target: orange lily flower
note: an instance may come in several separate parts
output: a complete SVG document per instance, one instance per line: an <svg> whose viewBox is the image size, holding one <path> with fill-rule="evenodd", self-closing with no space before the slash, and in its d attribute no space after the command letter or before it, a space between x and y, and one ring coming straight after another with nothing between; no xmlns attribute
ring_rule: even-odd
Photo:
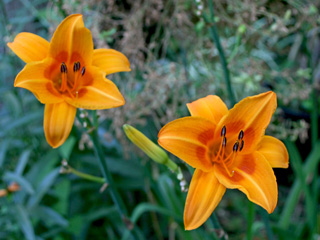
<svg viewBox="0 0 320 240"><path fill-rule="evenodd" d="M69 16L63 20L54 33L50 43L41 37L34 34L25 32L18 34L12 43L8 43L8 47L22 59L27 64L24 68L17 76L15 80L14 86L27 89L32 92L41 103L45 104L44 119L44 130L47 141L52 147L56 148L63 144L69 135L72 128L77 108L92 109L105 109L117 107L124 105L125 101L115 84L111 81L105 78L106 75L123 71L130 71L130 65L128 59L120 52L110 49L94 49L91 32L84 26L82 15L78 14L74 14Z"/></svg>
<svg viewBox="0 0 320 240"><path fill-rule="evenodd" d="M267 126L276 108L276 94L271 91L254 96L245 98L229 110L219 97L211 95L188 104L187 105L192 117L186 117L172 121L163 127L159 133L159 145L183 160L196 169L192 178L184 209L184 222L186 230L191 230L197 228L207 220L222 198L227 188L238 189L247 195L248 199L264 208L271 214L275 208L277 203L278 193L276 179L272 168L287 168L289 159L287 150L284 144L276 138L264 135Z"/></svg>

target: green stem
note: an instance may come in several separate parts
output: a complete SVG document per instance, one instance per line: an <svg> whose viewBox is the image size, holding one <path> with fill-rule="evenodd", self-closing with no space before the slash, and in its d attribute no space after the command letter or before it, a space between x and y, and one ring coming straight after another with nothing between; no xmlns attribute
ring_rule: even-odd
<svg viewBox="0 0 320 240"><path fill-rule="evenodd" d="M81 172L73 168L68 165L69 166L62 166L66 168L66 173L71 173L81 178L91 181L103 184L106 183L105 179Z"/></svg>
<svg viewBox="0 0 320 240"><path fill-rule="evenodd" d="M279 219L279 224L280 228L286 229L289 225L291 216L295 208L300 196L302 188L303 188L303 184L300 179L295 179L293 186L292 184L291 190L287 199L284 205L284 208L281 214L280 221ZM306 177L307 179L310 174L313 174L315 169L317 169L320 159L320 141L317 141L311 152L307 158L302 168L303 168L303 174L305 177L304 181L306 181Z"/></svg>
<svg viewBox="0 0 320 240"><path fill-rule="evenodd" d="M270 240L271 240L275 239L273 233L270 223L268 214L264 209L260 208L259 207L260 213L260 214L262 217L265 227L267 235L267 238Z"/></svg>
<svg viewBox="0 0 320 240"><path fill-rule="evenodd" d="M313 223L314 209L314 205L311 193L308 185L306 182L306 177L303 170L302 159L298 150L296 146L290 141L286 140L285 143L289 152L291 161L291 165L294 171L295 175L300 181L302 185L302 189L304 190L306 197L306 205L307 217L310 229L313 229L314 224Z"/></svg>
<svg viewBox="0 0 320 240"><path fill-rule="evenodd" d="M223 69L225 84L226 82L227 89L232 106L236 103L234 93L232 89L230 78L230 75L227 62L225 56L223 49L220 42L219 34L218 34L215 22L215 18L213 5L213 1L211 0L209 2L210 14L211 14L210 21L204 12L203 16L205 18L204 19L207 23L211 24L211 28L210 26L209 31L211 37L216 45L219 55L220 61Z"/></svg>
<svg viewBox="0 0 320 240"><path fill-rule="evenodd" d="M102 174L104 178L109 185L108 188L110 192L112 198L122 218L126 217L128 213L126 208L120 196L120 195L116 189L114 184L113 179L108 169L107 164L104 158L104 156L98 137L97 129L95 128L90 134L91 139L93 143L95 155L96 155Z"/></svg>
<svg viewBox="0 0 320 240"><path fill-rule="evenodd" d="M250 200L248 203L248 217L247 222L248 220L247 227L247 240L252 240L253 238L253 233L252 228L255 216L255 207L254 202L253 204Z"/></svg>
<svg viewBox="0 0 320 240"><path fill-rule="evenodd" d="M312 71L311 78L311 84L314 86L311 95L312 104L311 121L311 139L312 147L314 148L319 137L318 134L319 130L318 121L319 112L318 99L318 91L315 87L316 81L316 77L314 76L315 66L317 64L312 62L312 52L308 50L309 60L309 65ZM317 187L318 172L318 168L314 168L314 174L312 186L313 206L317 207L319 190ZM312 215L311 217L314 224L317 222L317 211L312 211ZM312 231L316 231L315 225L312 225Z"/></svg>
<svg viewBox="0 0 320 240"><path fill-rule="evenodd" d="M318 108L318 99L317 90L315 89L314 88L311 95L312 99L313 105L311 116L311 134L312 146L314 147L318 138L318 113L319 115Z"/></svg>
<svg viewBox="0 0 320 240"><path fill-rule="evenodd" d="M221 226L219 221L214 211L211 216L211 219L213 223L215 229L219 231L223 231L222 232L220 239L219 236L216 237L221 240L229 239L227 238L226 237L226 233ZM219 233L218 235L220 235Z"/></svg>
<svg viewBox="0 0 320 240"><path fill-rule="evenodd" d="M109 171L107 164L105 160L103 151L100 143L99 140L98 131L97 133L98 125L98 119L96 111L92 111L93 123L93 127L90 121L87 117L82 118L80 117L78 118L81 123L87 122L87 128L91 130L88 132L93 143L93 146L95 154L103 176L105 180L108 184L108 188L107 188L110 192L111 197L113 201L116 206L119 213L123 222L127 228L134 239L134 237L131 231L133 228L134 230L134 225L130 220L128 217L128 212L124 203L119 193L116 188L111 174Z"/></svg>

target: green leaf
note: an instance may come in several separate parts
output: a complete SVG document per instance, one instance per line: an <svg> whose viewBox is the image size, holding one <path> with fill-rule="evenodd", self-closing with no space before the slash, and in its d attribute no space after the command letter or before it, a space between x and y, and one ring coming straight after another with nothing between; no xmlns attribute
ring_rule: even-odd
<svg viewBox="0 0 320 240"><path fill-rule="evenodd" d="M44 206L35 206L37 207L33 207L31 211L32 211L33 216L38 218L42 220L46 226L50 227L49 228L54 226L55 225L61 225L59 226L65 227L68 225L68 221L64 218L57 212L55 211L51 208Z"/></svg>
<svg viewBox="0 0 320 240"><path fill-rule="evenodd" d="M4 101L8 106L8 108L11 112L12 110L12 114L16 119L19 116L21 116L22 110L22 108L18 98L13 92L10 91L5 94L4 95Z"/></svg>
<svg viewBox="0 0 320 240"><path fill-rule="evenodd" d="M56 168L45 177L41 182L36 189L35 193L31 196L28 202L28 207L32 207L35 206L40 203L41 200L46 193L53 184L59 174L60 170L60 168Z"/></svg>
<svg viewBox="0 0 320 240"><path fill-rule="evenodd" d="M75 137L71 136L70 136L61 147L58 148L58 150L63 159L68 160L69 160L71 154L76 142L77 141Z"/></svg>
<svg viewBox="0 0 320 240"><path fill-rule="evenodd" d="M25 125L29 124L31 122L42 119L43 114L43 110L37 110L39 111L32 112L22 117L12 121L6 125L6 127L1 129L0 132L0 138L4 137L7 134L14 129L20 128Z"/></svg>
<svg viewBox="0 0 320 240"><path fill-rule="evenodd" d="M57 203L54 205L54 209L63 214L66 215L68 214L69 202L69 200L68 200L70 196L71 183L69 179L67 178L62 178L64 179L58 182L58 183L54 185L55 193L55 195L58 199Z"/></svg>
<svg viewBox="0 0 320 240"><path fill-rule="evenodd" d="M16 205L15 210L16 208L16 214L15 214L17 221L20 225L22 232L24 233L25 239L30 240L34 240L36 239L33 227L28 214L25 208L21 205Z"/></svg>
<svg viewBox="0 0 320 240"><path fill-rule="evenodd" d="M0 144L0 166L1 168L4 162L6 157L6 153L7 153L10 140L6 139Z"/></svg>
<svg viewBox="0 0 320 240"><path fill-rule="evenodd" d="M23 190L32 195L35 192L30 182L22 176L19 174L12 172L7 171L4 176L4 179L8 181L12 181L18 183Z"/></svg>
<svg viewBox="0 0 320 240"><path fill-rule="evenodd" d="M15 170L16 174L21 175L22 175L28 160L30 156L31 150L27 149L28 150L23 151L21 155L20 156L18 163L18 165L17 165Z"/></svg>

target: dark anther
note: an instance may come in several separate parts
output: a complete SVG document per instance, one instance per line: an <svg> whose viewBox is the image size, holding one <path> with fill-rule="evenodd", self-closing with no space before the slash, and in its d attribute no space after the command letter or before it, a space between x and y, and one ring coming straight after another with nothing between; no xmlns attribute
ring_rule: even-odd
<svg viewBox="0 0 320 240"><path fill-rule="evenodd" d="M235 152L238 151L239 144L238 140L234 145L233 148L234 153Z"/></svg>
<svg viewBox="0 0 320 240"><path fill-rule="evenodd" d="M74 67L73 68L74 72L76 72L80 70L80 62L79 61L74 63Z"/></svg>
<svg viewBox="0 0 320 240"><path fill-rule="evenodd" d="M223 138L223 142L222 146L226 146L227 142L227 138L225 137Z"/></svg>
<svg viewBox="0 0 320 240"><path fill-rule="evenodd" d="M238 137L238 140L242 140L244 136L244 134L243 130L241 130Z"/></svg>
<svg viewBox="0 0 320 240"><path fill-rule="evenodd" d="M226 135L226 127L224 125L221 131L221 137Z"/></svg>
<svg viewBox="0 0 320 240"><path fill-rule="evenodd" d="M244 141L242 140L241 142L239 151L241 151L243 149L244 145Z"/></svg>
<svg viewBox="0 0 320 240"><path fill-rule="evenodd" d="M85 73L85 67L83 67L81 71L81 72L82 77Z"/></svg>
<svg viewBox="0 0 320 240"><path fill-rule="evenodd" d="M61 67L61 73L67 73L67 67L64 62L62 62Z"/></svg>

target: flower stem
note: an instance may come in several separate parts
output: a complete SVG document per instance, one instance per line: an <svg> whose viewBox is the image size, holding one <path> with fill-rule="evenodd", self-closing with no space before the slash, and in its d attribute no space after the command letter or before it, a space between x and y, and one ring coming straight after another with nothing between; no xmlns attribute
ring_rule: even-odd
<svg viewBox="0 0 320 240"><path fill-rule="evenodd" d="M62 163L62 167L60 172L63 173L71 173L81 178L91 181L103 184L107 182L106 181L104 178L93 176L89 174L84 173L77 170L68 165L67 161L64 160Z"/></svg>
<svg viewBox="0 0 320 240"><path fill-rule="evenodd" d="M279 222L279 226L284 229L288 227L290 223L290 219L293 212L299 199L300 195L305 183L301 183L301 179L297 178L296 178L290 190L290 192L286 200ZM306 178L311 175L318 166L320 161L320 141L318 140L310 153L304 163L302 169L305 177L304 181L306 181Z"/></svg>
<svg viewBox="0 0 320 240"><path fill-rule="evenodd" d="M260 213L260 214L262 217L265 227L267 235L267 238L270 240L274 239L274 237L273 232L271 228L268 214L264 209L260 208L259 207Z"/></svg>
<svg viewBox="0 0 320 240"><path fill-rule="evenodd" d="M128 217L128 212L124 203L119 193L116 188L111 174L109 171L100 142L99 143L99 138L97 130L98 128L98 119L96 111L92 111L93 126L90 121L84 113L82 118L80 113L79 121L82 123L86 122L87 128L91 130L88 132L93 144L94 151L100 167L103 177L108 185L108 190L110 191L111 197L120 215L123 222L132 235L133 239L135 239L131 231L134 229L134 225Z"/></svg>
<svg viewBox="0 0 320 240"><path fill-rule="evenodd" d="M94 129L90 134L91 139L93 143L94 151L98 161L103 176L106 181L109 185L108 189L109 189L112 199L118 210L122 218L125 219L125 217L128 221L128 218L126 217L128 213L126 208L120 196L120 195L116 189L114 184L113 179L108 169L100 143L98 139L97 129ZM127 228L128 226L126 222Z"/></svg>
<svg viewBox="0 0 320 240"><path fill-rule="evenodd" d="M215 22L215 18L213 5L213 1L211 0L209 1L210 17L210 21L204 12L203 15L204 19L207 23L211 24L211 28L210 26L209 31L211 37L216 45L219 55L220 61L223 69L225 84L226 82L227 89L232 106L236 103L234 93L231 85L229 69L228 68L228 64L226 60L224 52L220 42L219 34L218 34Z"/></svg>
<svg viewBox="0 0 320 240"><path fill-rule="evenodd" d="M211 219L213 223L215 229L219 231L216 231L216 235L218 235L218 239L223 240L228 239L228 237L226 233L221 226L219 221L215 213L214 211L211 216Z"/></svg>
<svg viewBox="0 0 320 240"><path fill-rule="evenodd" d="M248 216L247 223L248 221L247 226L247 240L252 240L253 238L253 233L252 228L255 216L255 207L254 202L253 204L250 200L248 203Z"/></svg>

